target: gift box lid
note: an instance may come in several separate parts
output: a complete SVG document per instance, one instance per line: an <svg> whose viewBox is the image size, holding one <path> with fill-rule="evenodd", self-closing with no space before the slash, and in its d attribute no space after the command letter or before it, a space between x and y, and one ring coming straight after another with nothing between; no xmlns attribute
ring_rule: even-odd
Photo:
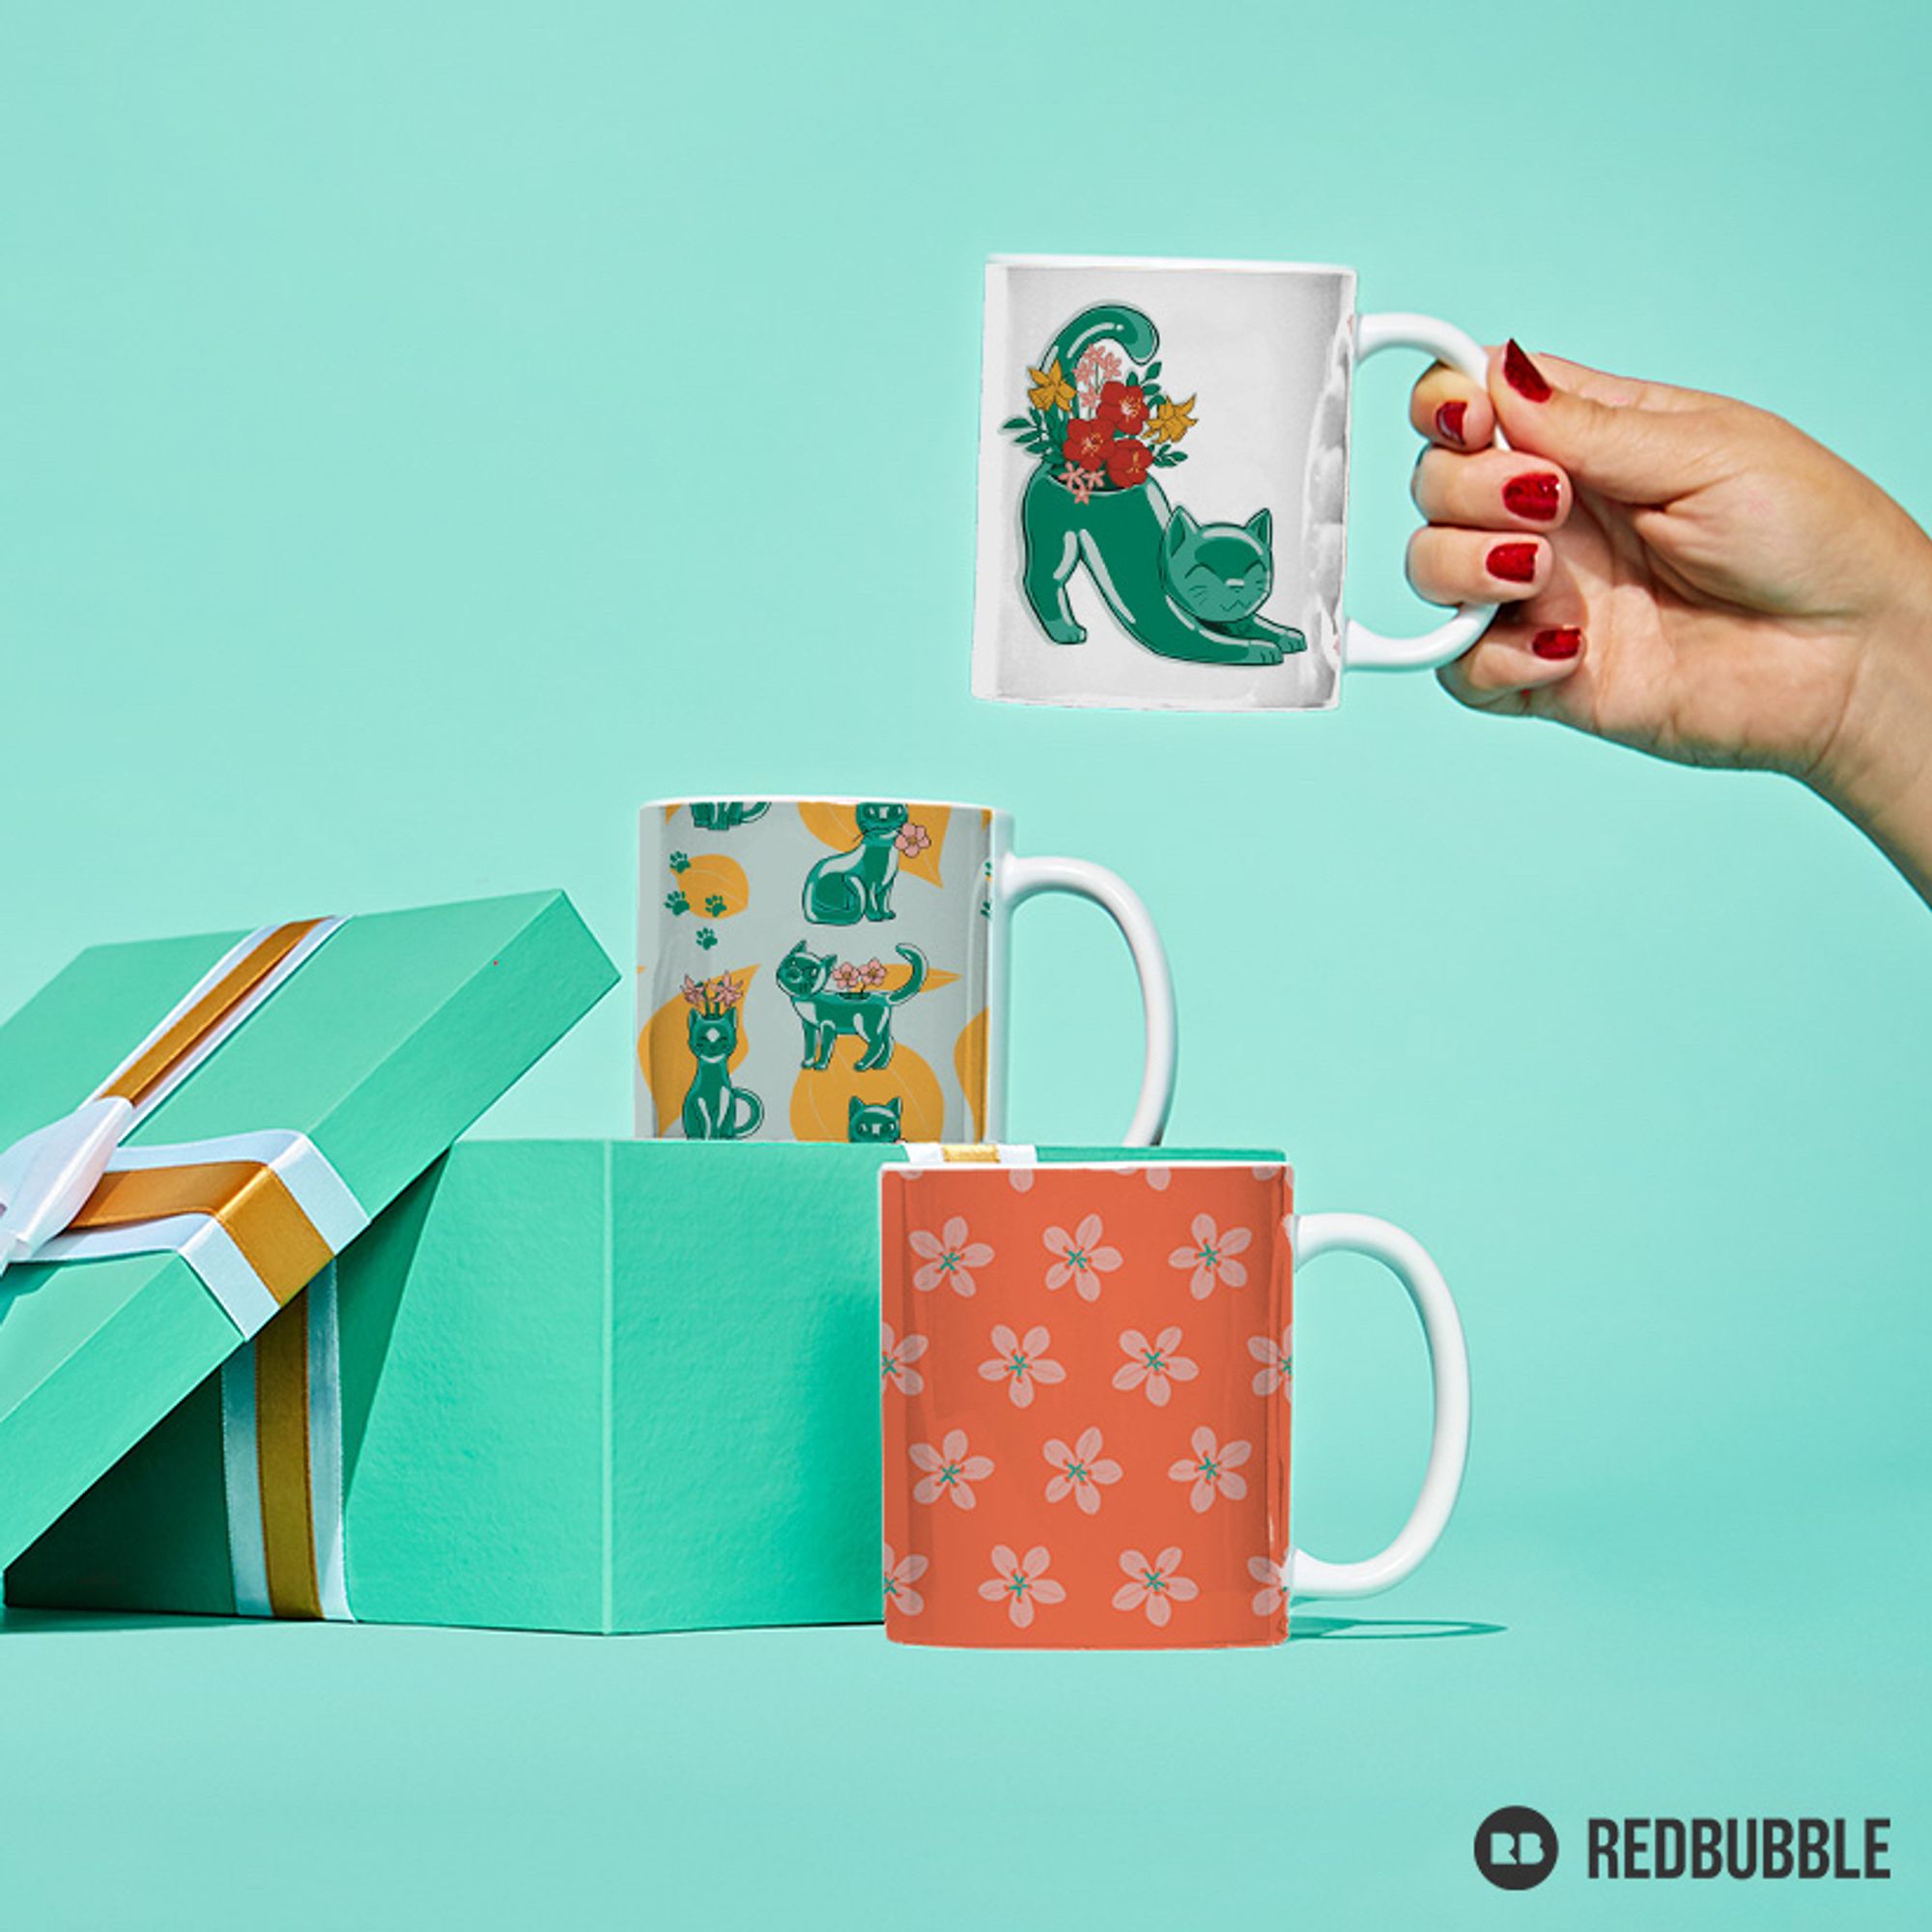
<svg viewBox="0 0 1932 1932"><path fill-rule="evenodd" d="M188 1250L85 1255L90 1236L70 1232L0 1277L0 1563L10 1561L241 1345L257 1321L241 1291L222 1296L209 1246L221 1247L270 1313L368 1218L381 1212L617 981L616 971L562 893L547 892L266 929L266 943L233 933L98 947L82 952L0 1028L0 1151L73 1113L134 1056L145 1061L149 1104L73 1225L95 1218L94 1245L133 1247L168 1234ZM168 1054L136 1051L174 1014L207 1057L178 1056L163 1080L149 1078ZM219 1204L161 1200L154 1181L229 1191ZM229 1211L242 1195L251 1213L270 1195L282 1218L274 1226ZM207 1018L240 985L244 995L221 1027ZM101 1208L119 1186L122 1212ZM20 1196L19 1158L7 1184Z"/></svg>

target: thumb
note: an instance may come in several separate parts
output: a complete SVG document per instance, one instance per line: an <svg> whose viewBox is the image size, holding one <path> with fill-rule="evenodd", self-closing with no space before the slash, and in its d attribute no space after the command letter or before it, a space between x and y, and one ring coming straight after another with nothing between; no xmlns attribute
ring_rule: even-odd
<svg viewBox="0 0 1932 1932"><path fill-rule="evenodd" d="M1712 457L1710 427L1688 404L1690 393L1625 383L1581 365L1547 358L1535 362L1513 339L1490 356L1489 388L1500 425L1514 448L1560 463L1576 483L1630 504L1659 505L1684 494L1705 480Z"/></svg>

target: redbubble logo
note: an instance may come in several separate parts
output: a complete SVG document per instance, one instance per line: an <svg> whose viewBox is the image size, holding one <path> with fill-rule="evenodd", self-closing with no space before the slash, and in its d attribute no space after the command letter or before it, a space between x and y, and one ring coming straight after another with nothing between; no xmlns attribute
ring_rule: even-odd
<svg viewBox="0 0 1932 1932"><path fill-rule="evenodd" d="M1509 1805L1492 1812L1478 1828L1474 1842L1474 1857L1479 1871L1493 1886L1510 1891L1532 1889L1550 1876L1557 1862L1558 1845L1555 1829L1542 1813L1528 1806Z"/></svg>
<svg viewBox="0 0 1932 1932"><path fill-rule="evenodd" d="M1586 1822L1584 1878L1589 1881L1655 1880L1885 1880L1890 1878L1889 1818L1703 1817L1590 1817ZM1476 1867L1490 1884L1506 1890L1526 1890L1542 1884L1556 1868L1558 1834L1547 1816L1528 1806L1512 1805L1493 1810L1477 1829L1473 1845Z"/></svg>

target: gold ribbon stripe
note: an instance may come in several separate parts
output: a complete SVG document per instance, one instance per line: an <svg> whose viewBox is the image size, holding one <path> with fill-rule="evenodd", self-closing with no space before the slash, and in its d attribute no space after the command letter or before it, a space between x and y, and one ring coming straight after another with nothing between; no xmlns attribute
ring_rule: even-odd
<svg viewBox="0 0 1932 1932"><path fill-rule="evenodd" d="M286 1309L264 1327L254 1342L258 1479L269 1600L274 1617L318 1620L323 1616L316 1562L309 1436L308 1311L305 1301Z"/></svg>
<svg viewBox="0 0 1932 1932"><path fill-rule="evenodd" d="M201 1042L202 1037L252 995L255 989L323 921L310 920L287 923L272 931L156 1039L125 1067L101 1091L100 1097L124 1097L135 1105Z"/></svg>
<svg viewBox="0 0 1932 1932"><path fill-rule="evenodd" d="M219 1223L278 1305L287 1303L332 1259L330 1250L272 1167L255 1161L230 1160L174 1167L109 1171L70 1225L72 1230L117 1227L182 1214L207 1215Z"/></svg>

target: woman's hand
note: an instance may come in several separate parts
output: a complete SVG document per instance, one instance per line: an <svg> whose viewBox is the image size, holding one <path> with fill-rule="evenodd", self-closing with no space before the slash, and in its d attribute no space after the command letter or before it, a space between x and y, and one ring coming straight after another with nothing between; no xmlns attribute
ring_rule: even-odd
<svg viewBox="0 0 1932 1932"><path fill-rule="evenodd" d="M1932 898L1932 540L1870 480L1782 419L1728 398L1610 376L1551 357L1531 358L1513 343L1492 353L1487 392L1439 364L1418 382L1410 405L1413 423L1430 440L1411 487L1428 526L1411 539L1408 569L1415 589L1433 602L1504 602L1488 635L1439 675L1450 693L1476 709L1546 717L1680 762L1777 769L1805 781L1864 826ZM1512 447L1491 447L1498 421Z"/></svg>

